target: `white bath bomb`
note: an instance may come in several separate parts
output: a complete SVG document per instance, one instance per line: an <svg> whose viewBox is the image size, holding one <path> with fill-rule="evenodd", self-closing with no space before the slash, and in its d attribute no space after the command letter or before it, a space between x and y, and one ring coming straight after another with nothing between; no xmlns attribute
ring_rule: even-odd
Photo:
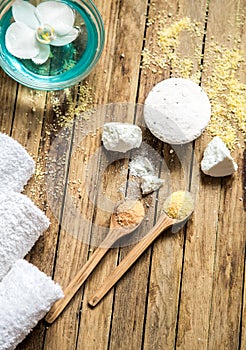
<svg viewBox="0 0 246 350"><path fill-rule="evenodd" d="M225 176L230 175L236 171L237 171L238 167L237 165L231 156L229 150L226 146L224 142L218 137L214 137L212 141L208 144L204 152L203 158L201 162L201 168L204 173L211 176L216 177L221 177Z"/></svg>
<svg viewBox="0 0 246 350"><path fill-rule="evenodd" d="M104 124L102 138L103 144L106 149L112 151L122 152L124 153L132 149L140 147L142 140L142 131L138 126L126 123L114 122Z"/></svg>
<svg viewBox="0 0 246 350"><path fill-rule="evenodd" d="M147 126L153 135L164 142L171 144L184 144L192 141L201 135L208 124L211 114L211 106L208 97L201 87L192 81L187 79L179 78L171 78L160 82L152 89L146 99L144 109L144 116Z"/></svg>

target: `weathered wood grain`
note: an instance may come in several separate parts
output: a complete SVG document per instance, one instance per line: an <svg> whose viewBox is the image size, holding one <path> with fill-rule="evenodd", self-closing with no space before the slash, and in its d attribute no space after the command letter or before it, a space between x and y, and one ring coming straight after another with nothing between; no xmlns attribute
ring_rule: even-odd
<svg viewBox="0 0 246 350"><path fill-rule="evenodd" d="M116 288L114 311L112 326L111 340L110 345L112 349L118 349L141 348L143 341L146 318L145 314L146 310L146 301L148 290L148 285L149 267L151 259L151 247L127 273L119 283ZM150 90L158 81L156 76L146 72L146 75L142 75L139 82L138 103L142 103ZM148 230L153 226L157 210L156 206L157 194L153 194L150 208L148 208L148 219L143 230ZM161 144L152 139L151 135L147 131L145 127L143 127L145 142L149 145L151 149L156 149L156 152L161 152ZM152 31L152 26L147 28L145 43L153 46L156 33ZM120 259L123 259L132 247L121 249ZM160 9L169 11L167 3L155 3ZM143 125L143 116L141 113L136 116L136 124ZM162 74L168 78L169 72ZM152 7L149 8L149 16L151 16L151 11ZM159 214L161 204L157 209ZM130 338L127 334L131 334Z"/></svg>
<svg viewBox="0 0 246 350"><path fill-rule="evenodd" d="M242 207L239 200L240 182L234 177L223 180L207 177L202 175L200 179L198 201L192 223L188 227L185 250L180 307L177 342L177 348L182 349L198 348L203 349L213 349L238 348L238 336L240 316L242 279L236 276L242 276L243 266L243 233L232 218L236 215L242 215ZM229 34L236 36L239 34L235 22L241 2L227 2L226 7L226 13L221 17L222 10L220 2L210 0L209 4L206 43L213 39L221 44L229 45L226 39ZM196 158L200 161L202 156L203 150L210 139L205 135L196 142L195 153ZM226 280L221 273L225 270L230 274L233 281L230 287ZM237 232L236 238L229 227L232 224ZM231 307L238 311L231 318L230 313ZM227 206L228 202L233 203L234 208L228 211ZM204 60L209 56L206 52L206 45ZM241 151L235 157L239 160ZM234 258L238 262L234 265Z"/></svg>
<svg viewBox="0 0 246 350"><path fill-rule="evenodd" d="M164 145L152 136L144 124L141 106L134 111L135 102L142 104L151 88L162 79L179 75L179 68L170 66L164 70L156 72L140 68L142 47L155 51L157 43L157 23L148 24L145 16L166 15L168 24L187 16L204 27L207 7L208 14L206 42L203 48L203 35L192 38L189 32L182 33L181 42L176 51L181 56L190 58L194 65L191 74L198 70L205 49L204 62L210 58L206 45L213 41L231 48L235 38L239 48L246 52L245 0L222 2L218 0L143 1L139 0L96 0L97 5L105 22L106 40L104 52L96 68L86 80L94 93L93 101L99 112L91 115L77 117L73 126L59 135L58 117L53 110L53 94L31 90L19 85L0 71L0 97L2 104L0 115L0 130L12 136L22 144L36 160L38 169L24 191L51 219L51 227L39 240L26 258L65 287L91 254L94 248L106 235L113 204L127 194L131 195L132 188L127 180L128 158L122 159L106 154L101 146L101 129L104 121L111 121L113 113L118 121L136 123L142 127L145 143L158 154L156 168L166 183L158 192L145 198L147 219L135 234L137 240L152 227L160 212L168 191L187 187L191 178L191 188L196 194L196 204L194 213L184 229L175 234L170 230L158 239L95 309L89 309L87 302L120 260L124 258L133 245L111 249L57 321L48 329L42 320L17 350L92 350L96 349L125 350L131 349L190 350L245 349L246 338L245 235L246 223L242 200L242 148L232 153L240 168L232 177L221 179L207 177L200 172L199 165L204 149L210 138L206 132L193 145L174 147ZM46 165L55 147L56 174L46 176ZM66 93L62 91L54 93L60 100L61 108L65 108ZM73 101L77 101L80 85L70 89ZM100 105L113 102L120 103L113 109L109 107L101 109ZM245 71L241 70L239 80L245 83ZM200 74L202 85L206 77L201 69ZM119 102L132 102L124 106Z"/></svg>
<svg viewBox="0 0 246 350"><path fill-rule="evenodd" d="M64 245L64 242L68 242L69 240L68 238L64 238L64 236L61 236L61 244L61 248L59 248L59 252L64 250L67 245L69 245L69 246L73 252L75 248L71 247L69 243L65 243ZM75 266L77 260L81 263L83 263L82 256L84 255L80 253L75 253L71 255L75 256L74 257L74 261L72 265L76 272L76 270ZM114 38L114 33L109 33L109 39ZM84 207L83 206L81 210L84 211L87 205L86 203L83 203ZM74 341L72 340L71 339L71 333L70 331L69 344L70 344ZM85 143L85 149L89 149L90 144L89 146L88 142L86 145ZM117 31L119 32L121 28L119 27L121 26L117 26ZM95 182L92 177L92 183L94 184L97 182ZM63 346L67 347L66 346L64 343L64 339L62 342ZM56 345L59 349L59 345L56 340ZM62 279L66 279L67 277L63 275ZM70 323L71 321L71 315L70 313L69 317ZM95 174L95 169L92 169L93 174ZM73 230L72 225L70 228L73 233ZM75 336L76 338L76 331L74 328L74 330ZM87 228L88 229L88 234L90 233L90 229ZM68 270L66 266L66 269L68 272L69 275L69 268ZM57 276L57 277L59 281L59 273ZM87 341L86 338L81 341ZM124 6L122 6L121 10L124 9ZM79 256L79 260L75 257L78 256ZM78 246L77 244L76 249L80 250L79 249L77 246ZM109 59L112 57L108 56L108 60ZM127 91L129 90L127 86L126 92ZM70 278L73 274L70 273ZM63 317L65 317L66 312L65 312ZM107 332L102 332L107 335ZM108 11L110 8L110 6L108 6ZM140 59L140 52L139 54L139 61ZM66 215L64 212L64 217L66 217ZM104 71L101 72L105 75ZM113 19L116 21L117 19L118 18ZM88 174L89 177L92 175ZM97 331L97 336L99 336L98 333ZM144 26L145 22L143 25L143 29L144 27ZM129 81L127 83L129 86ZM114 87L111 87L111 89L113 88L114 90ZM86 232L86 227L84 229ZM113 54L116 56L116 53ZM110 28L114 28L113 26ZM73 171L72 169L71 167L71 171ZM62 256L63 256L62 252L61 255ZM110 310L109 308L109 312L111 312ZM83 319L81 322L83 323ZM81 338L79 335L79 339ZM100 87L101 86L97 87L100 88ZM98 315L97 312L96 315ZM142 41L141 44L142 46ZM106 46L107 48L107 43ZM59 254L58 257L59 259ZM115 265L115 260L114 263ZM58 269L58 264L57 267Z"/></svg>
<svg viewBox="0 0 246 350"><path fill-rule="evenodd" d="M109 102L134 102L136 98L140 60L145 23L145 15L147 4L146 2L138 2L134 3L131 1L121 1L119 11L116 32L117 42L118 44L114 53L114 62L109 93ZM91 339L99 339L102 349L106 348L111 339L115 342L125 342L127 333L126 322L116 334L111 329L113 290L95 310L90 311L86 305L86 301L90 298L91 294L112 270L116 263L117 259L117 251L113 250L110 255L101 264L102 268L98 268L90 279L85 289L84 300L81 321L81 330L78 340L78 347L85 348L88 341L86 337L87 330L94 324L98 325L98 328L93 329L91 333ZM126 106L126 114L120 112L121 107L120 105L112 115L116 115L116 120L124 122L133 122L134 114L134 106ZM115 171L110 181L110 175L102 179L106 182L104 186L105 191L109 198L113 199L116 194L117 196L116 187ZM138 337L128 338L130 348L135 348ZM101 318L104 312L107 322L102 323ZM121 187L125 187L126 177L121 183ZM90 345L92 349L96 348L96 341ZM117 170L117 163L115 168L112 165L112 170ZM127 160L122 164L127 167ZM117 175L118 179L121 179L121 175ZM137 31L139 36L134 36ZM111 192L116 192L114 196ZM137 322L135 317L133 322ZM113 348L114 344L109 345ZM111 332L111 338L108 337ZM122 34L127 32L127 35ZM115 311L116 316L118 311ZM110 182L112 187L110 188Z"/></svg>
<svg viewBox="0 0 246 350"><path fill-rule="evenodd" d="M246 340L246 290L245 288L246 278L244 273L243 285L244 286L243 293L242 302L241 317L241 327L239 337L240 347L238 348L243 349L245 348ZM246 268L246 267L244 263L244 272Z"/></svg>
<svg viewBox="0 0 246 350"><path fill-rule="evenodd" d="M175 347L179 300L180 296L180 283L182 270L183 248L185 231L183 230L175 235L171 234L161 237L159 242L154 245L153 249L151 270L148 295L148 299L144 341L144 349L164 347L170 349ZM172 191L182 188L188 189L190 173L189 167L191 163L192 151L192 147L174 147L174 151L169 147L165 146L164 150L165 160L171 172ZM155 3L155 10L150 11L150 18L158 15L158 10L162 12L162 16L170 16L170 26L174 19L177 21L187 16L193 20L203 22L205 21L205 8L206 4L204 2L197 4L192 3L192 7L184 1L178 4L174 2L165 3ZM183 56L189 56L194 64L194 71L198 64L195 54L195 49L200 48L202 51L202 37L195 42L191 40L190 34L182 35L182 40L178 49ZM179 76L179 72L171 66L168 70L159 75L155 74L155 83L172 73L172 76ZM156 31L148 38L148 29L146 43L153 52L155 49L154 43L156 40L158 27L156 23ZM160 191L159 200L160 208L163 203L165 197ZM148 73L147 78L141 83L140 90L146 84L145 81L149 82ZM143 96L144 97L148 91L148 89ZM186 179L180 180L186 176ZM155 21L153 26L155 29Z"/></svg>
<svg viewBox="0 0 246 350"><path fill-rule="evenodd" d="M14 113L15 103L17 91L17 83L12 80L1 70L0 75L1 82L0 97L1 102L2 100L0 123L1 132L3 132L9 134L11 133L12 121L14 117Z"/></svg>
<svg viewBox="0 0 246 350"><path fill-rule="evenodd" d="M211 303L211 309L210 328L208 346L213 349L234 348L239 348L244 349L246 345L240 338L240 321L243 325L246 320L241 318L243 285L245 281L242 279L244 267L245 251L245 232L246 217L243 209L242 196L242 166L243 150L242 148L233 153L233 155L239 166L238 172L231 177L222 179L221 194L219 205L219 209L216 250L215 255L214 276L213 291ZM215 38L226 46L233 47L233 41L228 44L227 34L230 32L238 46L245 52L246 48L245 37L245 26L246 2L237 1L228 3L225 9L226 13L219 23L216 19L218 12L218 1L212 1L210 9L212 15L210 27L208 22L209 35L213 29L215 32ZM246 83L245 76L245 72L241 71L241 75L237 78L243 83ZM243 138L239 135L242 146L243 144ZM230 203L230 210L228 207Z"/></svg>
<svg viewBox="0 0 246 350"><path fill-rule="evenodd" d="M71 212L63 212L62 227L59 239L59 243L56 262L55 279L61 283L61 285L65 287L83 264L87 261L90 230L91 225L89 221L85 227L80 227L78 224L80 220L80 213L77 213L75 218ZM115 38L115 24L117 20L118 3L113 2L101 3L100 0L97 4L105 22L106 36L106 42L103 55L96 69L89 78L89 84L94 87L95 103L101 103L107 100L107 96L108 92L105 88L105 79L107 87L112 64L111 51L114 46ZM70 349L75 347L78 335L81 301L81 295L79 291L68 307L56 322L56 323L49 328L46 334L45 343L45 348L64 349ZM77 191L79 186L73 186L72 182L84 176L86 166L85 153L87 157L91 156L85 152L94 152L96 145L90 149L91 138L88 137L85 141L83 152L82 148L73 154L72 163L69 172L70 176L69 181L71 185L67 185L67 191ZM93 212L93 208L87 200L81 202L78 197L78 192L73 201L72 197L75 193L68 193L65 200L64 207L70 209L69 202L72 198L72 206L79 206L80 210L88 215L92 220ZM89 176L93 175L90 183L95 193L94 185L98 182L95 179L98 175L93 168ZM84 167L80 168L82 164L79 160L80 156L84 161ZM81 235L87 235L86 244L85 240L81 240ZM90 189L84 188L81 195ZM113 20L109 20L111 14L115 16ZM63 230L63 226L68 227L67 231ZM83 131L86 135L87 130L86 126ZM77 138L79 135L79 128L77 131ZM74 137L76 144L76 130ZM69 161L65 166L69 168Z"/></svg>
<svg viewBox="0 0 246 350"><path fill-rule="evenodd" d="M245 248L244 263L244 273L241 278L243 286L242 304L241 313L241 327L240 331L239 338L240 349L244 350L246 342L246 273L245 275L246 269L246 250ZM246 41L246 21L244 20L241 32L242 34L241 41L242 49L245 53L246 47L245 49ZM245 194L245 190L246 190L243 186L245 185L245 178L246 174L244 173L245 174L241 174L242 188L243 193ZM245 71L241 71L241 77L242 81L246 82L246 73ZM246 231L244 228L244 243L243 243L245 246L246 238ZM246 153L245 149L246 145L244 141L244 158ZM244 164L243 163L243 156L241 162L242 168L246 165ZM245 221L245 210L243 214L244 219ZM245 209L245 203L243 203L244 207L244 211ZM245 228L246 224L244 224ZM244 275L244 280L243 278Z"/></svg>

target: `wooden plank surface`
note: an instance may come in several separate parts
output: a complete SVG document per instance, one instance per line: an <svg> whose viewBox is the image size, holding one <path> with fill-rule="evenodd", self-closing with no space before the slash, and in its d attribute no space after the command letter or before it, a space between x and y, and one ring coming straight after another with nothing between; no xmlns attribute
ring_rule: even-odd
<svg viewBox="0 0 246 350"><path fill-rule="evenodd" d="M245 213L243 210L243 206L241 194L242 186L242 177L239 170L235 177L223 179L221 183L221 191L219 203L219 208L213 277L213 291L211 301L211 310L209 326L208 343L208 347L221 349L224 348L243 348L246 346L245 342L241 341L240 336L236 336L240 330L240 322L245 321L241 319L243 285L242 276L244 267L245 241ZM208 20L208 38L214 33L214 38L228 47L235 47L235 41L244 52L246 48L246 44L242 37L242 33L245 32L245 21L240 20L246 13L245 3L237 2L231 2L227 3L226 13L221 22L217 22L218 6L218 0L210 3L211 16ZM236 159L240 169L242 169L243 150L241 147L234 156ZM228 37L224 30L225 24L232 37L232 40L228 46ZM220 331L218 335L216 330L219 324ZM244 79L246 75L241 74L241 78ZM230 210L228 210L228 203L230 203ZM241 138L241 143L243 146L243 138ZM241 216L241 220L235 218Z"/></svg>
<svg viewBox="0 0 246 350"><path fill-rule="evenodd" d="M147 310L143 348L146 349L174 349L177 345L177 331L179 324L179 315L180 291L182 279L182 269L184 250L184 238L186 234L186 228L175 234L164 235L157 241L153 248L149 285ZM172 2L165 3L165 8L163 8L163 3L156 2L154 7L150 13L150 19L158 15L158 10L162 15L169 14L166 25L170 25L174 22L178 22L187 16L198 22L205 23L206 6L206 2L199 2L199 7L196 2L182 1L178 3ZM189 167L191 163L192 151L192 147L184 147L179 148L175 146L173 155L170 154L170 147L163 149L166 155L165 159L171 172L171 179L173 190L184 189L189 189L188 185L190 176L190 171ZM175 49L181 51L183 55L190 55L194 66L197 65L194 53L196 48L202 49L203 38L201 37L191 43L189 32L182 39L180 47ZM159 75L155 74L152 86L164 78L179 76L178 69L170 65L168 69ZM147 36L146 44L152 51L155 50L153 44L160 28L154 24L155 31L150 33L150 37ZM143 102L150 87L148 86L146 90L141 92L140 98ZM143 82L140 86L146 86L145 81L149 81L148 74L143 76ZM164 197L160 195L158 210L162 207ZM182 183L181 179L186 176L186 183Z"/></svg>
<svg viewBox="0 0 246 350"><path fill-rule="evenodd" d="M95 309L88 308L87 302L113 268L127 255L134 242L111 249L56 322L48 328L43 319L17 349L21 350L92 350L96 349L125 350L179 349L184 350L242 350L246 349L245 226L245 212L243 208L243 190L242 163L244 144L242 133L238 133L241 148L236 147L232 154L239 166L237 173L224 179L207 177L199 171L204 149L212 137L206 132L192 144L180 147L163 144L152 136L145 126L141 106L152 87L163 79L180 76L195 79L209 94L209 81L214 68L211 56L211 45L246 52L246 31L245 26L246 0L223 1L215 0L159 0L113 0L107 1L95 0L105 22L106 40L104 52L96 68L83 83L66 91L50 93L31 90L16 83L1 71L0 78L0 98L4 101L0 115L0 130L16 138L36 160L36 173L24 191L50 217L51 225L26 258L65 287L83 265L106 234L113 205L118 200L131 195L133 190L128 173L129 158L110 158L101 147L102 127L105 121L117 120L141 125L145 146L155 154L156 170L166 182L159 192L146 197L147 218L135 235L135 241L155 224L168 191L183 188L190 189L196 194L196 204L193 216L181 230L175 233L170 230L156 241ZM246 85L245 65L237 73L237 80ZM160 44L161 36L173 33L163 49ZM93 115L80 114L82 110L94 106L96 111ZM148 53L148 65L141 61L142 50ZM112 108L106 103L116 103Z"/></svg>

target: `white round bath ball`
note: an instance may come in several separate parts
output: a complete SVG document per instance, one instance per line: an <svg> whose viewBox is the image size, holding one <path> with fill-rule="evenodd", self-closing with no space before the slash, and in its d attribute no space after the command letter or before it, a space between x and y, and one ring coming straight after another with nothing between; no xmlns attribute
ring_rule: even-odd
<svg viewBox="0 0 246 350"><path fill-rule="evenodd" d="M192 81L187 79L179 78L171 78L160 82L152 89L146 99L144 109L144 116L147 126L153 135L164 142L171 144L184 144L190 142L199 137L209 123L211 112L211 106L208 97L201 87Z"/></svg>

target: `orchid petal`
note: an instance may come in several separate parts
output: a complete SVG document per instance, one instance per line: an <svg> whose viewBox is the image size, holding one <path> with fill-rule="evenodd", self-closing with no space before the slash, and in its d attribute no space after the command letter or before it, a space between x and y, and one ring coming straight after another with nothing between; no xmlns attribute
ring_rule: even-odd
<svg viewBox="0 0 246 350"><path fill-rule="evenodd" d="M21 0L17 0L13 3L12 7L12 10L13 16L16 22L20 22L25 24L32 29L36 29L39 25L39 23L37 18L35 14L36 8L28 2Z"/></svg>
<svg viewBox="0 0 246 350"><path fill-rule="evenodd" d="M39 49L37 43L35 34L36 34L34 30L30 29L26 24L15 22L9 26L6 32L5 41L6 47L9 52L16 57L22 59L29 59L35 57L39 53Z"/></svg>
<svg viewBox="0 0 246 350"><path fill-rule="evenodd" d="M50 45L57 46L63 46L68 44L75 40L77 37L79 32L76 28L72 28L68 34L61 36L57 35L55 39L51 41Z"/></svg>
<svg viewBox="0 0 246 350"><path fill-rule="evenodd" d="M73 27L63 23L64 22L60 22L56 21L56 22L52 24L52 26L54 29L55 33L59 36L63 36L69 33Z"/></svg>
<svg viewBox="0 0 246 350"><path fill-rule="evenodd" d="M50 46L48 45L39 44L39 51L38 55L32 58L32 60L34 63L39 65L45 63L48 59L50 55Z"/></svg>
<svg viewBox="0 0 246 350"><path fill-rule="evenodd" d="M48 1L39 4L36 9L36 14L42 24L48 24L52 26L55 30L55 25L58 24L59 26L62 24L69 26L70 28L73 27L75 19L75 15L72 9L67 5L63 3L55 1Z"/></svg>

